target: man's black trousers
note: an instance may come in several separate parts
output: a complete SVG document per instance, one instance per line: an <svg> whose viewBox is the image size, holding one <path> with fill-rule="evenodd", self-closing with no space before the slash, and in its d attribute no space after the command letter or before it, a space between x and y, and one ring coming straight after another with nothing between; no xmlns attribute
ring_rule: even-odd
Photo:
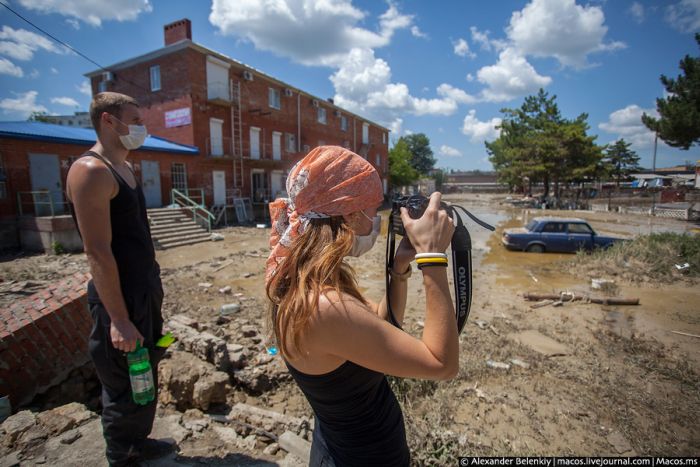
<svg viewBox="0 0 700 467"><path fill-rule="evenodd" d="M150 433L153 425L157 403L158 375L157 366L165 350L154 345L162 334L162 321L161 309L163 298L163 287L159 283L145 292L128 294L124 296L130 319L144 338L144 346L148 348L156 392L156 398L146 405L139 405L133 402L126 354L114 348L111 341L110 330L111 320L102 303L91 297L90 308L94 323L89 341L89 352L102 386L102 421L104 437L106 442L106 456L110 466L119 466L127 463Z"/></svg>

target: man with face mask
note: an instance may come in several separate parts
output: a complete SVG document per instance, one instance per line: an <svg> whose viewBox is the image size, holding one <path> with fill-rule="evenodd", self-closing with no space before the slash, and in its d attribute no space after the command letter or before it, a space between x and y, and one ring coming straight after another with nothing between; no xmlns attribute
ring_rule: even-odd
<svg viewBox="0 0 700 467"><path fill-rule="evenodd" d="M138 343L149 350L155 386L157 392L157 365L164 352L154 344L161 335L163 321L161 313L163 291L146 213L144 195L131 167L126 161L128 154L142 145L147 134L141 118L138 102L123 94L104 92L96 95L90 105L90 116L97 135L96 144L71 166L67 181L67 193L73 216L83 241L92 277L88 285L88 301L94 322L89 341L89 352L102 386L102 421L106 447L106 456L110 466L138 465L139 460L160 457L174 450L172 443L147 438L152 428L158 398L145 405L137 405L132 398L126 353L135 350Z"/></svg>

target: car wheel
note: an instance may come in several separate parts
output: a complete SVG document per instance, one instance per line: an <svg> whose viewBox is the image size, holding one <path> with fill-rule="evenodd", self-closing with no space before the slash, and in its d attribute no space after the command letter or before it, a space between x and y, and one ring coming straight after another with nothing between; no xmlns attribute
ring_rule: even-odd
<svg viewBox="0 0 700 467"><path fill-rule="evenodd" d="M543 246L539 244L532 244L534 245L529 245L526 250L527 252L534 253L543 253L545 250Z"/></svg>

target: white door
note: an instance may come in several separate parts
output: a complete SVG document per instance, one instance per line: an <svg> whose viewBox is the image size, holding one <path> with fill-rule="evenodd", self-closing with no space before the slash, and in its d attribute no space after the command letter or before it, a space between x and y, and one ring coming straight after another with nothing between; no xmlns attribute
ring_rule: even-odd
<svg viewBox="0 0 700 467"><path fill-rule="evenodd" d="M365 123L363 123L362 130L362 144L368 144L369 142L369 135L368 137L369 131L369 124Z"/></svg>
<svg viewBox="0 0 700 467"><path fill-rule="evenodd" d="M284 193L286 183L286 179L282 170L273 170L271 173L271 196L273 200L279 197L283 197L287 196Z"/></svg>
<svg viewBox="0 0 700 467"><path fill-rule="evenodd" d="M34 195L35 203L34 207L36 216L49 216L53 214L61 214L64 212L63 195L63 190L61 179L59 160L57 155L49 154L29 154L30 173L32 190L47 192Z"/></svg>
<svg viewBox="0 0 700 467"><path fill-rule="evenodd" d="M273 160L281 160L281 143L282 133L274 131L272 136L272 140ZM274 196L274 191L273 194Z"/></svg>
<svg viewBox="0 0 700 467"><path fill-rule="evenodd" d="M250 127L250 159L260 159L260 128L254 127Z"/></svg>
<svg viewBox="0 0 700 467"><path fill-rule="evenodd" d="M212 118L210 120L210 155L215 156L223 156L223 141L222 130L223 120Z"/></svg>
<svg viewBox="0 0 700 467"><path fill-rule="evenodd" d="M212 171L213 183L214 205L226 205L226 188L225 171Z"/></svg>
<svg viewBox="0 0 700 467"><path fill-rule="evenodd" d="M141 165L142 188L143 190L147 208L162 207L159 161L141 160Z"/></svg>

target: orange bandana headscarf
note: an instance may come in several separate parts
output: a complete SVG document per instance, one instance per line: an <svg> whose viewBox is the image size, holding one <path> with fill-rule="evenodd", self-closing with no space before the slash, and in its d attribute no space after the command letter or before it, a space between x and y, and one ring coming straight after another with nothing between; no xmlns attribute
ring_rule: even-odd
<svg viewBox="0 0 700 467"><path fill-rule="evenodd" d="M347 149L337 146L319 146L313 150L293 167L287 179L286 187L289 198L279 198L269 204L272 227L269 241L271 252L266 263L266 283L272 278L278 265L289 255L290 244L304 231L309 219L320 218L349 214L377 205L383 201L382 184L379 175L372 165L360 156Z"/></svg>

